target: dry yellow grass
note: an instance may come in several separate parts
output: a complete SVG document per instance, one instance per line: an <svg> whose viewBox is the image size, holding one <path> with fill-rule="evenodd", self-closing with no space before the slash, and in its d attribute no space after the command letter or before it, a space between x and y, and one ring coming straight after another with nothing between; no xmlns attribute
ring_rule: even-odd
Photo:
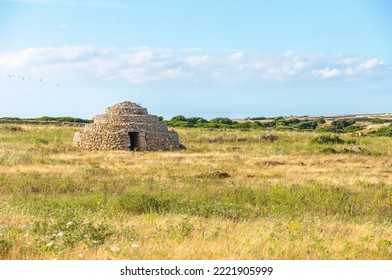
<svg viewBox="0 0 392 280"><path fill-rule="evenodd" d="M0 258L11 259L392 259L392 159L392 138L351 137L347 135L341 137L355 139L356 144L369 150L371 154L330 154L322 152L323 146L309 143L318 133L272 132L280 138L274 143L257 141L258 136L268 132L252 131L213 131L193 129L179 129L180 139L189 148L185 151L161 152L81 151L70 146L74 128L30 126L23 125L23 131L2 133L0 143L0 247L3 251ZM96 245L78 239L91 221L103 243ZM134 196L159 205L146 209L133 208ZM227 172L231 176L226 179L211 177L211 172ZM64 225L74 219L82 219L74 231ZM62 243L59 231L75 235L66 243ZM344 210L346 200L354 205ZM308 189L315 197L307 196ZM44 228L42 223L46 221L48 228ZM283 200L275 207L278 198ZM108 231L98 225L108 226ZM289 208L285 210L285 198ZM55 245L47 246L52 240Z"/></svg>

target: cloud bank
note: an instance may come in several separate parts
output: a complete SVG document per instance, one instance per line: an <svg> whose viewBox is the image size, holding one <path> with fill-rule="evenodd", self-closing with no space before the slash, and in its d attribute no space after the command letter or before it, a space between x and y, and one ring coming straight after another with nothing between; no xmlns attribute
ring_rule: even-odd
<svg viewBox="0 0 392 280"><path fill-rule="evenodd" d="M106 80L125 80L133 84L140 84L152 82L173 80L195 83L214 83L221 84L300 80L304 81L331 80L337 80L378 79L389 76L390 66L378 58L369 58L339 54L308 54L291 51L276 55L238 50L168 49L157 49L142 47L126 50L122 50L115 48L98 48L87 46L65 46L56 48L29 48L14 52L0 52L0 75L19 74L27 74L44 76L65 75L69 77L91 77Z"/></svg>

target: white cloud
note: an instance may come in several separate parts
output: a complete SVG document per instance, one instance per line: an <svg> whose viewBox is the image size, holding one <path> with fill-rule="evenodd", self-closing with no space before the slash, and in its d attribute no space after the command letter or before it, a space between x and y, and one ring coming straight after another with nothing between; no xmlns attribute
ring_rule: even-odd
<svg viewBox="0 0 392 280"><path fill-rule="evenodd" d="M359 69L364 70L369 70L379 65L382 65L383 63L384 62L376 58L374 58L372 59L366 60L366 61L359 64Z"/></svg>
<svg viewBox="0 0 392 280"><path fill-rule="evenodd" d="M328 67L325 68L320 70L313 70L312 73L316 76L318 76L324 79L333 78L331 77L336 77L340 76L341 72L339 69L331 69Z"/></svg>
<svg viewBox="0 0 392 280"><path fill-rule="evenodd" d="M132 54L130 54L129 57L128 62L131 64L140 64L147 63L152 60L154 53L150 51L143 51Z"/></svg>
<svg viewBox="0 0 392 280"><path fill-rule="evenodd" d="M239 60L244 57L244 52L240 51L238 52L236 52L230 55L229 58L230 60L234 61Z"/></svg>
<svg viewBox="0 0 392 280"><path fill-rule="evenodd" d="M209 56L207 55L200 55L198 56L190 56L185 59L186 63L190 66L192 67L196 67L204 64L204 65L209 63L211 60Z"/></svg>
<svg viewBox="0 0 392 280"><path fill-rule="evenodd" d="M182 49L154 49L146 47L133 48L129 50L121 50L114 48L96 48L88 46L65 46L56 48L30 48L14 52L8 52L0 53L0 75L24 73L31 73L43 76L66 75L70 77L86 77L108 80L126 80L130 83L138 84L164 80L174 80L205 83L237 83L256 82L266 80L309 80L370 78L384 74L386 65L383 61L377 58L366 58L341 55L318 55L298 53L291 51L278 55L274 55L250 52L224 50ZM232 54L227 55L228 51Z"/></svg>

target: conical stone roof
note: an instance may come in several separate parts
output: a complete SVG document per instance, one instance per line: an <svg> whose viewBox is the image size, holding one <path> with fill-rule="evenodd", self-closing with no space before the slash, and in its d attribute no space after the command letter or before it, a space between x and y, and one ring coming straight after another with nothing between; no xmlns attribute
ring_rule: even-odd
<svg viewBox="0 0 392 280"><path fill-rule="evenodd" d="M147 109L135 103L129 101L125 101L114 105L110 107L109 107L105 110L105 114L120 115L148 115Z"/></svg>

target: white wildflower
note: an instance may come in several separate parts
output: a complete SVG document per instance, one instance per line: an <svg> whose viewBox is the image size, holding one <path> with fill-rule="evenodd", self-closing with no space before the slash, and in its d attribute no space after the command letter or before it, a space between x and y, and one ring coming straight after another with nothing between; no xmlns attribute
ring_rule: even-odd
<svg viewBox="0 0 392 280"><path fill-rule="evenodd" d="M130 246L133 248L139 248L140 246L141 245L135 243Z"/></svg>

